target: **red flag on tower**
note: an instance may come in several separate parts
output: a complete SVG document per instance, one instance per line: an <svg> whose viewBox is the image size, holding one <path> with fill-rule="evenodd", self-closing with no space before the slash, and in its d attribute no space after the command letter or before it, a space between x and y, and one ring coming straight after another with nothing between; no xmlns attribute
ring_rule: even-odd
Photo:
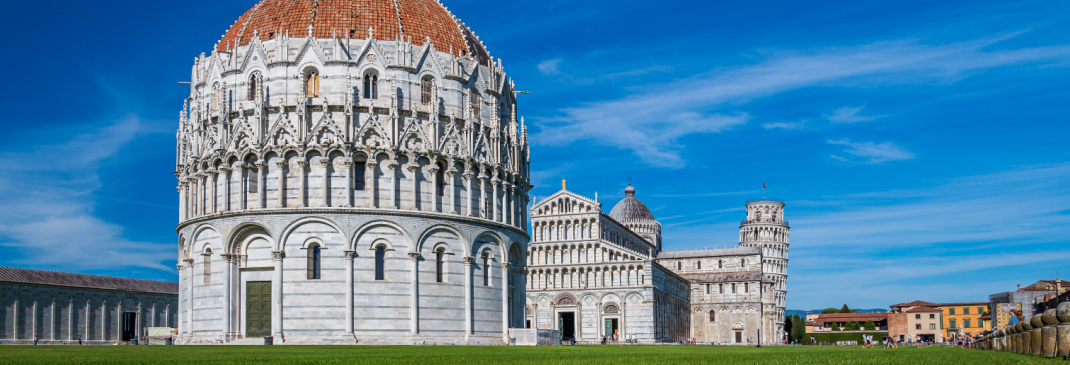
<svg viewBox="0 0 1070 365"><path fill-rule="evenodd" d="M767 188L766 187L766 184L763 180L763 189Z"/></svg>

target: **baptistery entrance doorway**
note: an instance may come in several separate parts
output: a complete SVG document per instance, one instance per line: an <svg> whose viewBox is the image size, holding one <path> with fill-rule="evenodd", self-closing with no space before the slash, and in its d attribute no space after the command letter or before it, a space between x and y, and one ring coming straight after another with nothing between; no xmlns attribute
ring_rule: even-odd
<svg viewBox="0 0 1070 365"><path fill-rule="evenodd" d="M257 282L251 281L246 283L246 337L249 338L271 336L271 282Z"/></svg>

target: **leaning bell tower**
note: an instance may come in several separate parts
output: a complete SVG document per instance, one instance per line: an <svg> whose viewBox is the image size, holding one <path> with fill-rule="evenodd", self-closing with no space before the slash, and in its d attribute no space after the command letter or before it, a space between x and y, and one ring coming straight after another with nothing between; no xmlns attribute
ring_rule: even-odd
<svg viewBox="0 0 1070 365"><path fill-rule="evenodd" d="M747 217L740 224L740 247L760 248L762 254L763 292L763 300L771 293L771 301L767 301L762 311L768 315L772 314L775 318L763 318L763 321L772 321L773 325L765 328L777 328L777 339L783 338L785 309L786 305L786 287L789 241L789 228L788 221L784 219L784 203L780 201L768 200L764 199L746 203Z"/></svg>

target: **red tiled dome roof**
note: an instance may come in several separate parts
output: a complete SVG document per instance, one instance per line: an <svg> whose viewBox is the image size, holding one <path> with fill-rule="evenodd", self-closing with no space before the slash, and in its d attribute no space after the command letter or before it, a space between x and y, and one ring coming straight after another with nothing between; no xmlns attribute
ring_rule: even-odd
<svg viewBox="0 0 1070 365"><path fill-rule="evenodd" d="M256 30L261 40L268 40L277 37L279 32L295 37L305 37L308 33L308 27L312 25L312 35L317 38L329 38L334 35L362 39L366 37L369 28L374 29L374 38L381 40L396 40L399 35L411 39L414 45L422 46L429 36L436 50L447 52L452 48L454 53L471 55L485 65L489 64L489 56L471 30L463 25L436 0L262 0L237 20L224 35L216 49L221 50L249 44Z"/></svg>

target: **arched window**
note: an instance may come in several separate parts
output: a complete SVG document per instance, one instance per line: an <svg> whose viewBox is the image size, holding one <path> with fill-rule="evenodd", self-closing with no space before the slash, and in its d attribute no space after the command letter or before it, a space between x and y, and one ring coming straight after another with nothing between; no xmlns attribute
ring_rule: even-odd
<svg viewBox="0 0 1070 365"><path fill-rule="evenodd" d="M476 89L472 89L470 93L470 104L473 118L478 118L481 113L480 105L481 107L481 97L479 93Z"/></svg>
<svg viewBox="0 0 1070 365"><path fill-rule="evenodd" d="M482 257L483 259L483 285L485 286L489 286L489 274L490 270L489 263L489 254L485 253L484 253Z"/></svg>
<svg viewBox="0 0 1070 365"><path fill-rule="evenodd" d="M249 86L248 91L247 100L251 101L255 101L260 90L261 76L259 72L254 72L249 79Z"/></svg>
<svg viewBox="0 0 1070 365"><path fill-rule="evenodd" d="M354 163L354 170L353 174L354 182L354 190L362 191L365 190L366 161L358 161Z"/></svg>
<svg viewBox="0 0 1070 365"><path fill-rule="evenodd" d="M716 315L714 310L710 310L709 313L709 321L711 322L715 322L716 320Z"/></svg>
<svg viewBox="0 0 1070 365"><path fill-rule="evenodd" d="M444 196L445 186L444 166L440 163L436 165L438 165L438 169L436 172L436 192L437 196Z"/></svg>
<svg viewBox="0 0 1070 365"><path fill-rule="evenodd" d="M439 248L436 252L436 282L440 283L444 282L444 248Z"/></svg>
<svg viewBox="0 0 1070 365"><path fill-rule="evenodd" d="M745 259L741 259L740 262L740 267L745 267Z"/></svg>
<svg viewBox="0 0 1070 365"><path fill-rule="evenodd" d="M718 260L718 269L723 269L723 260Z"/></svg>
<svg viewBox="0 0 1070 365"><path fill-rule="evenodd" d="M710 284L706 284L705 288L706 290L706 294L711 294L711 286Z"/></svg>
<svg viewBox="0 0 1070 365"><path fill-rule="evenodd" d="M745 283L744 286L744 291L745 293L749 293L749 283Z"/></svg>
<svg viewBox="0 0 1070 365"><path fill-rule="evenodd" d="M363 86L363 94L365 99L378 99L378 80L377 73L369 72L364 75Z"/></svg>
<svg viewBox="0 0 1070 365"><path fill-rule="evenodd" d="M305 90L307 97L312 98L319 97L320 91L320 83L319 81L320 77L318 73L315 69L310 69L306 72L305 79L306 83Z"/></svg>
<svg viewBox="0 0 1070 365"><path fill-rule="evenodd" d="M678 268L676 269L681 270L682 270L682 262L678 262Z"/></svg>
<svg viewBox="0 0 1070 365"><path fill-rule="evenodd" d="M421 84L421 105L430 105L432 96L432 89L434 85L434 80L431 76L427 76L422 79Z"/></svg>
<svg viewBox="0 0 1070 365"><path fill-rule="evenodd" d="M375 261L375 280L380 281L385 280L385 250L384 246L376 246Z"/></svg>
<svg viewBox="0 0 1070 365"><path fill-rule="evenodd" d="M732 283L734 284L731 284L731 293L734 294L736 293L736 284Z"/></svg>
<svg viewBox="0 0 1070 365"><path fill-rule="evenodd" d="M211 258L212 252L211 248L207 248L202 256L203 260L203 284L211 284Z"/></svg>
<svg viewBox="0 0 1070 365"><path fill-rule="evenodd" d="M309 280L321 279L321 248L319 244L314 243L309 245L307 252L307 262L306 275Z"/></svg>

